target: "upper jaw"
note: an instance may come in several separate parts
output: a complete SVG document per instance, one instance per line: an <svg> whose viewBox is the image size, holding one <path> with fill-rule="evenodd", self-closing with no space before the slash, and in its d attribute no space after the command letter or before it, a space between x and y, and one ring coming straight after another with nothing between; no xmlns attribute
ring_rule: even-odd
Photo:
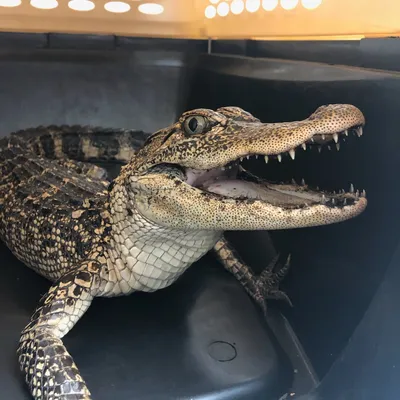
<svg viewBox="0 0 400 400"><path fill-rule="evenodd" d="M228 125L210 134L205 134L204 139L198 138L197 148L192 152L190 148L185 153L185 158L177 157L175 161L173 155L170 161L185 167L200 170L207 170L215 168L224 168L245 158L263 156L267 162L274 157L279 161L286 155L294 159L297 151L301 149L305 150L309 147L322 145L331 142L339 148L341 141L345 140L347 136L353 133L359 137L363 134L363 127L365 123L365 118L359 109L351 105L333 105L320 108L306 120L283 123L271 123L230 121Z"/></svg>

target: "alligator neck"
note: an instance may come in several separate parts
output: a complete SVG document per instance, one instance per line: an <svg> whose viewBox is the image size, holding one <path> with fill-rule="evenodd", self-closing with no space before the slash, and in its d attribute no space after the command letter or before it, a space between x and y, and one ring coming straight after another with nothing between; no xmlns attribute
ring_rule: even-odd
<svg viewBox="0 0 400 400"><path fill-rule="evenodd" d="M110 196L111 234L108 250L108 267L106 283L103 295L108 296L127 294L138 290L150 292L167 287L177 280L180 276L191 264L199 259L212 248L221 236L222 232L207 230L179 230L157 225L142 216L136 209L134 205L134 199L128 195L126 190L121 184Z"/></svg>

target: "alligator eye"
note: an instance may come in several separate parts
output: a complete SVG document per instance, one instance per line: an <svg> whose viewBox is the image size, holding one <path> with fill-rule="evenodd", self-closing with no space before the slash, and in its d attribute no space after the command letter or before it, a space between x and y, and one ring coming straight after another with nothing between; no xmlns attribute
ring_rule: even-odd
<svg viewBox="0 0 400 400"><path fill-rule="evenodd" d="M201 116L193 116L188 118L187 118L184 123L184 128L187 134L195 134L204 132L207 127L207 122L205 118Z"/></svg>

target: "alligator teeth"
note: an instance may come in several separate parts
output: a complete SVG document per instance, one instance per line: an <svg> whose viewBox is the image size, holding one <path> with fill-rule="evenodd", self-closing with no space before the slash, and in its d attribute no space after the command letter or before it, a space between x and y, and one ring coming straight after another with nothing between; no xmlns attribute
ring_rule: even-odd
<svg viewBox="0 0 400 400"><path fill-rule="evenodd" d="M337 142L338 144L339 137L337 133L335 133L333 134L333 138L336 144Z"/></svg>
<svg viewBox="0 0 400 400"><path fill-rule="evenodd" d="M309 140L313 143L314 143L314 139L313 137Z"/></svg>
<svg viewBox="0 0 400 400"><path fill-rule="evenodd" d="M335 199L333 197L331 201L334 206L336 203Z"/></svg>
<svg viewBox="0 0 400 400"><path fill-rule="evenodd" d="M243 161L243 157L241 157L240 159L241 163Z"/></svg>
<svg viewBox="0 0 400 400"><path fill-rule="evenodd" d="M358 199L360 195L359 191L357 189L356 194L356 199Z"/></svg>
<svg viewBox="0 0 400 400"><path fill-rule="evenodd" d="M331 150L331 146L329 145L327 146L328 150Z"/></svg>
<svg viewBox="0 0 400 400"><path fill-rule="evenodd" d="M318 148L318 152L321 153L322 149L322 148L320 145Z"/></svg>
<svg viewBox="0 0 400 400"><path fill-rule="evenodd" d="M353 184L350 184L350 193L354 193L354 188Z"/></svg>
<svg viewBox="0 0 400 400"><path fill-rule="evenodd" d="M336 143L336 148L338 152L340 149L340 143Z"/></svg>
<svg viewBox="0 0 400 400"><path fill-rule="evenodd" d="M247 160L249 160L250 156L248 155L246 156Z"/></svg>
<svg viewBox="0 0 400 400"><path fill-rule="evenodd" d="M293 177L291 182L293 183L291 184L297 185L297 183Z"/></svg>
<svg viewBox="0 0 400 400"><path fill-rule="evenodd" d="M323 133L321 136L323 141L324 139L325 141L325 135Z"/></svg>
<svg viewBox="0 0 400 400"><path fill-rule="evenodd" d="M282 160L282 158L281 154L278 154L277 157L279 162L283 161Z"/></svg>
<svg viewBox="0 0 400 400"><path fill-rule="evenodd" d="M221 170L224 171L225 171L225 167L221 167Z"/></svg>
<svg viewBox="0 0 400 400"><path fill-rule="evenodd" d="M264 157L265 163L268 163L269 158L266 154Z"/></svg>
<svg viewBox="0 0 400 400"><path fill-rule="evenodd" d="M289 150L289 153L292 159L294 160L295 158L295 151L296 150L293 149Z"/></svg>
<svg viewBox="0 0 400 400"><path fill-rule="evenodd" d="M304 150L308 149L307 148L305 143L304 142L301 146L303 149Z"/></svg>
<svg viewBox="0 0 400 400"><path fill-rule="evenodd" d="M363 133L363 129L362 126L358 126L360 127L356 128L356 132L358 137L361 137Z"/></svg>
<svg viewBox="0 0 400 400"><path fill-rule="evenodd" d="M325 201L327 201L325 196L323 193L322 198L322 202L325 203L327 202Z"/></svg>
<svg viewBox="0 0 400 400"><path fill-rule="evenodd" d="M301 185L305 186L306 184L304 178L302 178L301 183Z"/></svg>
<svg viewBox="0 0 400 400"><path fill-rule="evenodd" d="M255 155L255 158L258 159L258 155Z"/></svg>
<svg viewBox="0 0 400 400"><path fill-rule="evenodd" d="M366 197L366 192L363 188L361 195L361 197Z"/></svg>
<svg viewBox="0 0 400 400"><path fill-rule="evenodd" d="M343 204L346 205L347 204L347 200L346 197L343 201Z"/></svg>
<svg viewBox="0 0 400 400"><path fill-rule="evenodd" d="M344 131L343 132L345 135L346 136L350 135L349 134L347 129Z"/></svg>

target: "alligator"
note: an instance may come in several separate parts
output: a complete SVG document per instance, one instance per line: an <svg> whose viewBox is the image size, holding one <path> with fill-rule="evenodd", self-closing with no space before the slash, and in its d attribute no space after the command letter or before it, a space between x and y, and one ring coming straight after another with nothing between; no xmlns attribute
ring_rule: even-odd
<svg viewBox="0 0 400 400"><path fill-rule="evenodd" d="M40 300L29 322L21 333L17 353L20 369L34 399L92 399L91 394L72 357L61 340L85 313L94 298L127 295L137 291L153 292L173 284L187 268L212 250L221 264L237 278L247 292L265 313L267 299L291 300L279 287L289 268L289 258L275 258L259 276L244 263L224 236L224 231L245 230L272 230L319 226L345 221L362 213L367 206L366 191L355 191L353 186L347 191L331 192L314 189L304 184L269 182L246 170L241 163L244 159L259 156L281 162L284 155L294 158L297 149L336 143L351 132L361 136L365 122L362 112L351 104L332 104L319 107L312 115L301 121L278 123L264 123L245 110L232 106L212 110L200 108L185 112L170 126L149 135L141 131L97 128L90 126L41 126L14 132L0 140L0 237L17 259L50 281L50 289ZM120 162L120 171L114 179L108 179L101 162Z"/></svg>

